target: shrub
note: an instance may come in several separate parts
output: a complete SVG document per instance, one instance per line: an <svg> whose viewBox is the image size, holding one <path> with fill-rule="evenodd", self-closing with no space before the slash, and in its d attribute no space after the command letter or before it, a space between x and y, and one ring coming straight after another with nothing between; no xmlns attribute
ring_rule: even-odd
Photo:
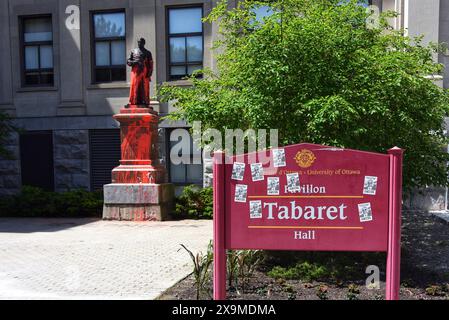
<svg viewBox="0 0 449 320"><path fill-rule="evenodd" d="M201 188L195 185L185 186L181 195L176 198L175 214L180 218L201 219L211 219L213 215L213 192L212 188Z"/></svg>
<svg viewBox="0 0 449 320"><path fill-rule="evenodd" d="M292 267L284 268L285 267L276 266L270 271L268 273L269 276L278 279L280 278L285 279L293 279L309 281L315 280L319 280L329 276L330 272L325 266L314 263L310 263L306 261L304 262L298 263Z"/></svg>
<svg viewBox="0 0 449 320"><path fill-rule="evenodd" d="M100 217L102 212L103 202L101 191L91 192L83 190L77 190L61 193L46 191L36 187L24 186L19 194L11 196L0 198L0 216L7 217Z"/></svg>

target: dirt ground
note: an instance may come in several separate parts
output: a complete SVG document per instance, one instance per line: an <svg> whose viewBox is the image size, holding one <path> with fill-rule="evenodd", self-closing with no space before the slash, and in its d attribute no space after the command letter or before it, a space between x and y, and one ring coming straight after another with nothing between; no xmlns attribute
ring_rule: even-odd
<svg viewBox="0 0 449 320"><path fill-rule="evenodd" d="M404 300L426 299L449 299L449 224L429 213L410 211L403 213L402 230L402 253L400 298ZM274 279L266 275L266 271L271 269L268 261L257 270L244 289L240 288L236 289L232 287L227 291L228 299L237 300L241 299L262 300L284 300L288 299L311 300L325 299L334 300L381 300L385 298L385 282L381 281L379 289L366 287L365 280L367 276L364 272L367 264L379 265L381 272L381 279L385 280L385 254L375 254L360 259L355 255L354 265L360 264L360 277L356 276L345 280L311 281ZM182 300L195 299L195 284L192 274L162 294L159 299L169 299ZM210 299L213 284L209 282L209 291L202 294L201 299Z"/></svg>

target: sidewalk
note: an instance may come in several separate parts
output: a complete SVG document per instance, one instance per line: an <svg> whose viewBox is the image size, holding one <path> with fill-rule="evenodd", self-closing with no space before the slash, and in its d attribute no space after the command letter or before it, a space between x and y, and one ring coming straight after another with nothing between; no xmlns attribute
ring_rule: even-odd
<svg viewBox="0 0 449 320"><path fill-rule="evenodd" d="M162 292L189 274L192 268L188 253L179 246L184 243L192 252L205 251L212 236L212 221L129 222L107 221L92 219L9 219L0 219L0 299L154 299Z"/></svg>

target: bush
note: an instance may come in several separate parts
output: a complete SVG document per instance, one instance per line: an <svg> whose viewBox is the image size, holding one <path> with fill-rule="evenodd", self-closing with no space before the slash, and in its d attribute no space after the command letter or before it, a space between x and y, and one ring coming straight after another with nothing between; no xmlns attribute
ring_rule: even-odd
<svg viewBox="0 0 449 320"><path fill-rule="evenodd" d="M185 186L181 195L176 198L176 203L175 212L176 216L180 218L199 219L212 219L213 215L213 192L212 188L201 188L195 185Z"/></svg>
<svg viewBox="0 0 449 320"><path fill-rule="evenodd" d="M360 275L365 273L365 269L367 265L375 264L381 268L385 268L385 262L386 258L384 253L346 252L294 252L290 251L278 252L271 252L267 251L265 254L265 269L269 270L268 275L274 278L292 279L309 281L313 280L328 281L337 283L348 281L356 281L360 280Z"/></svg>
<svg viewBox="0 0 449 320"><path fill-rule="evenodd" d="M267 274L271 277L278 279L280 278L285 279L295 279L308 281L317 280L321 280L326 277L330 275L329 271L325 266L314 263L306 262L298 263L294 267L285 268L278 266L276 266Z"/></svg>
<svg viewBox="0 0 449 320"><path fill-rule="evenodd" d="M0 198L0 216L7 217L101 217L103 204L102 191L90 192L81 189L62 193L52 192L46 191L36 187L24 186L20 194L17 195Z"/></svg>

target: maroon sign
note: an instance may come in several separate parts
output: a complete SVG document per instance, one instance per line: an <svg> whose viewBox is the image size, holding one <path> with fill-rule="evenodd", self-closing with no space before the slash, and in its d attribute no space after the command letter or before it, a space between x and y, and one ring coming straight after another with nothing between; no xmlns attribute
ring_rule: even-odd
<svg viewBox="0 0 449 320"><path fill-rule="evenodd" d="M298 144L261 152L236 156L226 161L223 153L216 153L214 161L214 299L225 299L226 258L225 249L234 249L297 250L318 251L388 251L387 272L387 299L398 299L399 279L399 262L402 150L398 148L389 149L389 155L310 144Z"/></svg>

